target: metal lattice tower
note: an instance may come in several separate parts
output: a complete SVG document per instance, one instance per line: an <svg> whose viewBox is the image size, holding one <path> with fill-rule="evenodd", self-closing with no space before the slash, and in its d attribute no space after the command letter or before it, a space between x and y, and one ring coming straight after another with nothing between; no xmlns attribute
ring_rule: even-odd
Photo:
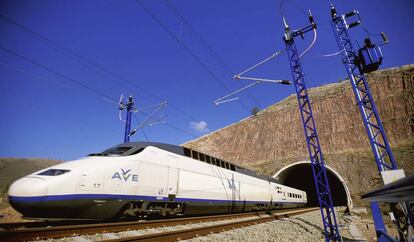
<svg viewBox="0 0 414 242"><path fill-rule="evenodd" d="M306 141L311 163L312 170L321 214L324 227L325 241L339 241L341 240L337 224L331 195L322 152L318 137L317 131L308 94L298 52L293 39L298 36L302 37L305 33L316 29L316 25L313 21L312 16L308 16L311 22L311 25L296 31L292 32L285 21L285 34L284 39L293 77L295 88L300 110L302 123L304 128L304 132L306 137Z"/></svg>
<svg viewBox="0 0 414 242"><path fill-rule="evenodd" d="M355 10L346 14L338 16L333 5L331 5L331 16L332 20L331 24L341 53L343 63L351 83L352 88L355 95L356 101L359 108L366 132L368 137L378 170L381 174L385 171L396 170L397 166L396 162L389 144L373 98L366 78L363 72L369 72L373 70L365 70L361 63L363 56L359 55L354 48L348 31L347 30L360 24L359 13ZM385 236L386 230L379 207L377 202L371 202L371 207L375 226L379 241L388 241ZM353 16L357 16L358 20L351 23L347 23L347 19ZM379 48L379 52L382 61L382 55Z"/></svg>
<svg viewBox="0 0 414 242"><path fill-rule="evenodd" d="M342 51L342 59L349 77L364 124L372 149L377 165L379 171L393 170L398 168L389 144L374 101L365 76L358 66L357 55L351 41L348 31L349 26L346 22L346 15L338 16L336 14L332 14L332 25L340 51Z"/></svg>

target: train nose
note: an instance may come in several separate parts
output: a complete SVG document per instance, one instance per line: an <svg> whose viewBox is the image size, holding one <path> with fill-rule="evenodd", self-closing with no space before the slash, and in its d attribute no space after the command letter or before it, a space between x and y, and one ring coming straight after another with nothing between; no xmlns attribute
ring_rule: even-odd
<svg viewBox="0 0 414 242"><path fill-rule="evenodd" d="M23 204L30 203L34 203L41 202L42 198L47 194L47 183L45 179L34 177L24 177L14 182L10 187L8 192L10 203L13 207L17 209L19 207Z"/></svg>

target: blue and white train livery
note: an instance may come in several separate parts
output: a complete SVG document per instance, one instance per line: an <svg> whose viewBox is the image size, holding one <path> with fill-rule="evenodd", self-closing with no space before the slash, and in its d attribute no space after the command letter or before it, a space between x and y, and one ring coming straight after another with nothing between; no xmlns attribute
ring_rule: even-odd
<svg viewBox="0 0 414 242"><path fill-rule="evenodd" d="M265 210L279 208L305 206L307 201L306 192L278 184L273 178L258 175L251 171L234 164L187 148L167 144L147 142L133 142L118 145L99 153L93 154L81 159L62 163L31 174L16 181L10 186L8 194L11 205L26 217L37 218L98 219L109 219L133 216L138 217L151 214L156 214L164 216L213 214Z"/></svg>

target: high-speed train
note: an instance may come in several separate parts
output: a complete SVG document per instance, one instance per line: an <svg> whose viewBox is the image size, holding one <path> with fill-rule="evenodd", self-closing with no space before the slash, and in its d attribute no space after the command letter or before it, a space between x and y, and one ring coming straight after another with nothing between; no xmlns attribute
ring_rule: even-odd
<svg viewBox="0 0 414 242"><path fill-rule="evenodd" d="M237 165L184 147L160 143L144 142L134 142L117 145L100 153L92 154L84 158L59 164L39 171L24 177L14 182L10 187L8 192L10 204L25 217L34 218L93 219L110 219L134 216L139 217L153 214L164 216L213 214L264 210L289 207L298 207L305 206L307 202L307 197L304 191L277 184L273 178L262 176Z"/></svg>

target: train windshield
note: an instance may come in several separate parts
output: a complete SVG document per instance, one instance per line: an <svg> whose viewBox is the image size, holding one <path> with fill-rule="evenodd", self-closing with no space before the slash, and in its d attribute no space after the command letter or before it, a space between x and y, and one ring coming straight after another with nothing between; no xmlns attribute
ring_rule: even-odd
<svg viewBox="0 0 414 242"><path fill-rule="evenodd" d="M49 169L47 170L42 172L37 174L37 175L48 176L56 176L64 174L70 171L71 170L59 169Z"/></svg>
<svg viewBox="0 0 414 242"><path fill-rule="evenodd" d="M137 147L129 146L117 146L108 149L100 153L96 153L88 155L90 156L122 156L133 155L138 153L145 149L144 148L144 147L138 149L134 149Z"/></svg>

